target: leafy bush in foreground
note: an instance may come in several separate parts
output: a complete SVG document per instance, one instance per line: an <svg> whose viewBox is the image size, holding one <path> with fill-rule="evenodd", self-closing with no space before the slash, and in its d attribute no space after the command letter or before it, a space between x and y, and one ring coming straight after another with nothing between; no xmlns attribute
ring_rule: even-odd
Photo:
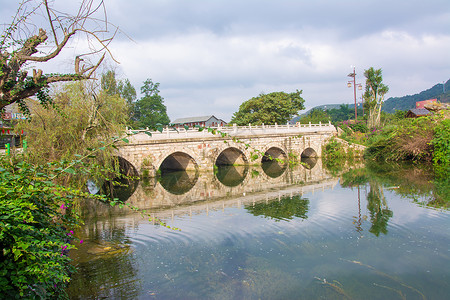
<svg viewBox="0 0 450 300"><path fill-rule="evenodd" d="M75 198L81 195L80 192L55 184L51 177L52 165L34 166L22 161L14 162L6 157L0 157L0 164L0 292L3 297L10 299L25 298L30 299L39 298L43 299L64 297L64 290L69 280L70 269L68 265L69 259L65 254L68 249L75 248L69 242L74 239L72 230L78 225L79 219L70 212L73 207Z"/></svg>

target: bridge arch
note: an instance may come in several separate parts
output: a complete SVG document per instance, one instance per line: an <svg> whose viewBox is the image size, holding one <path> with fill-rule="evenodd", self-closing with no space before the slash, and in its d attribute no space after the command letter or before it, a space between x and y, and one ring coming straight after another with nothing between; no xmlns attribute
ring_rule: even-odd
<svg viewBox="0 0 450 300"><path fill-rule="evenodd" d="M315 150L313 148L309 147L305 149L304 149L301 154L301 158L308 158L319 157L319 156Z"/></svg>
<svg viewBox="0 0 450 300"><path fill-rule="evenodd" d="M180 151L176 151L167 156L161 163L158 169L162 172L179 171L190 171L192 170L197 171L198 167L197 163L193 157L186 153Z"/></svg>
<svg viewBox="0 0 450 300"><path fill-rule="evenodd" d="M263 163L269 161L277 159L282 159L280 160L286 161L287 159L287 155L286 151L282 148L278 146L268 146L270 147L266 147L266 149L262 158L261 157L261 162Z"/></svg>
<svg viewBox="0 0 450 300"><path fill-rule="evenodd" d="M126 201L135 191L140 181L135 178L138 176L138 172L134 165L126 159L120 156L115 156L112 158L115 165L116 170L126 177L118 176L114 176L111 180L103 182L100 187L100 182L94 183L96 189L102 189L103 193L104 193L112 199L117 198L122 201ZM89 190L89 184L88 187Z"/></svg>
<svg viewBox="0 0 450 300"><path fill-rule="evenodd" d="M248 160L244 152L240 149L236 147L227 147L229 148L222 149L222 150L215 159L213 163L217 166L224 165L244 165L248 164Z"/></svg>
<svg viewBox="0 0 450 300"><path fill-rule="evenodd" d="M115 164L116 162L116 167L117 167L121 174L128 176L138 176L138 172L135 166L129 161L125 158L121 156L115 156L113 157Z"/></svg>

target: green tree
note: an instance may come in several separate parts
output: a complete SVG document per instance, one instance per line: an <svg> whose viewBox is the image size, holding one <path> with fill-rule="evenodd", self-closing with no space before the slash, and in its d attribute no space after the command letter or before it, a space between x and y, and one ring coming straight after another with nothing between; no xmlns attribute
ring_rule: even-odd
<svg viewBox="0 0 450 300"><path fill-rule="evenodd" d="M364 75L366 78L366 84L364 96L364 107L367 112L368 110L368 127L372 128L380 125L381 107L382 109L383 100L385 95L389 90L388 86L382 83L382 69L375 69L372 67L364 71Z"/></svg>
<svg viewBox="0 0 450 300"><path fill-rule="evenodd" d="M34 107L31 120L21 122L18 126L26 132L29 149L28 157L39 164L62 159L72 160L75 154L80 155L85 154L88 148L97 148L102 146L101 141L110 141L112 137L120 135L124 130L128 119L126 101L118 95L109 95L105 90L97 94L93 93L92 81L81 81L66 85L52 95L55 107L50 106L46 108L39 106Z"/></svg>
<svg viewBox="0 0 450 300"><path fill-rule="evenodd" d="M125 99L129 106L132 108L137 97L136 91L134 87L130 82L128 78L124 80L120 80L117 85L118 92L121 97Z"/></svg>
<svg viewBox="0 0 450 300"><path fill-rule="evenodd" d="M118 85L118 83L116 79L116 75L115 71L109 69L106 73L102 74L101 79L101 89L111 96L114 95L119 94Z"/></svg>
<svg viewBox="0 0 450 300"><path fill-rule="evenodd" d="M163 97L160 96L158 88L161 83L153 83L151 79L147 79L143 84L141 88L141 92L144 96L135 103L134 114L133 118L134 118L136 127L141 128L150 127L148 128L153 128L157 127L157 124L165 125L169 124L170 120L167 114L167 109L163 102Z"/></svg>
<svg viewBox="0 0 450 300"><path fill-rule="evenodd" d="M327 111L324 110L320 108L316 108L318 109L314 109L305 116L301 117L299 121L304 124L311 122L312 123L318 123L320 122L325 123L330 121L330 117Z"/></svg>
<svg viewBox="0 0 450 300"><path fill-rule="evenodd" d="M254 97L246 101L241 104L238 111L234 113L232 118L231 123L235 123L238 125L246 125L250 123L257 125L266 124L270 125L275 123L279 124L283 124L292 119L292 117L298 113L298 111L304 109L304 100L301 96L302 91L296 90L298 91L289 94L284 92L273 92L269 94L261 94L257 97Z"/></svg>

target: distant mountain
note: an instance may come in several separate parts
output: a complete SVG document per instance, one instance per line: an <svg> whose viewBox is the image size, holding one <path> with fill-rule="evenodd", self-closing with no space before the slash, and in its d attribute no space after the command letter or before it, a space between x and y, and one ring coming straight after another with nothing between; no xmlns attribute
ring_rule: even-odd
<svg viewBox="0 0 450 300"><path fill-rule="evenodd" d="M397 110L408 110L414 108L417 101L420 101L437 98L441 102L445 103L450 102L450 79L445 84L445 89L443 84L436 84L431 88L414 95L409 95L401 97L391 97L384 101L382 108L382 110L389 113L393 113Z"/></svg>

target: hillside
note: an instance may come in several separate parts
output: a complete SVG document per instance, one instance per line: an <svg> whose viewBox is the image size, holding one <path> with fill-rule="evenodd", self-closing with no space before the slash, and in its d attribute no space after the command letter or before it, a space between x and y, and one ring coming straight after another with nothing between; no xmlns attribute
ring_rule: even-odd
<svg viewBox="0 0 450 300"><path fill-rule="evenodd" d="M445 84L445 93L443 93L443 84L436 84L431 88L414 95L409 95L401 97L392 97L385 100L383 105L382 110L389 113L393 113L397 110L408 110L414 108L417 101L421 101L429 99L437 98L441 102L446 103L450 102L450 79Z"/></svg>

